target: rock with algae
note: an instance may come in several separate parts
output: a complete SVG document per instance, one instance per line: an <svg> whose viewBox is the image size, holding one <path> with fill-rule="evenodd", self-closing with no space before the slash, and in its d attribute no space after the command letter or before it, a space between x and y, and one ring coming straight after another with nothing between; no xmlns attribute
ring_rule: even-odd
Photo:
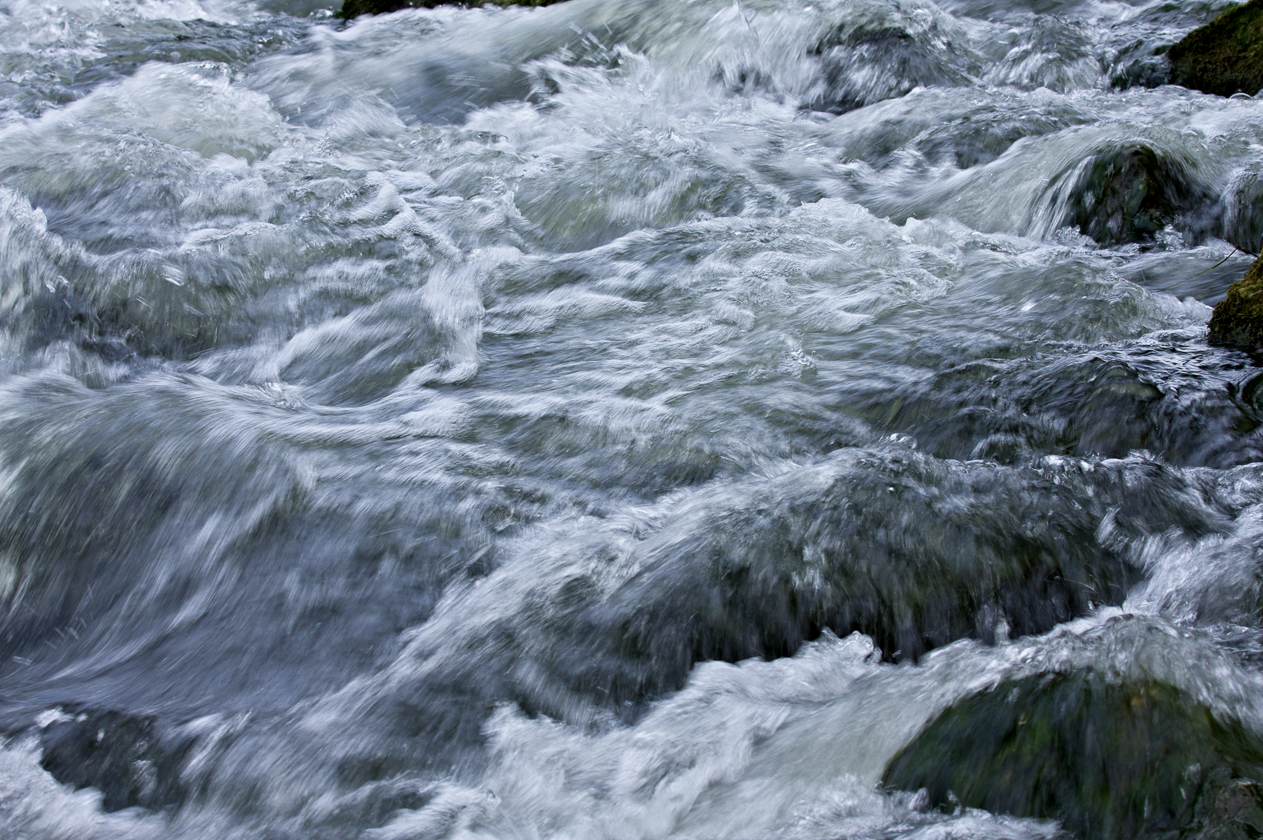
<svg viewBox="0 0 1263 840"><path fill-rule="evenodd" d="M1172 47L1168 53L1172 70L1171 79L1174 83L1211 94L1227 96L1242 92L1252 95L1263 89L1263 0L1252 1L1224 12L1206 25L1196 29Z"/></svg>
<svg viewBox="0 0 1263 840"><path fill-rule="evenodd" d="M1224 299L1215 306L1209 325L1209 343L1221 345L1263 348L1263 256L1260 256L1253 264L1242 279L1230 286Z"/></svg>
<svg viewBox="0 0 1263 840"><path fill-rule="evenodd" d="M936 805L975 807L1015 816L1058 820L1069 834L1087 840L1211 840L1258 837L1263 824L1263 771L1263 738L1237 720L1224 720L1174 686L1150 680L1114 680L1093 670L1067 674L1038 675L1003 683L947 709L891 761L884 774L885 786L907 790L924 789Z"/></svg>
<svg viewBox="0 0 1263 840"><path fill-rule="evenodd" d="M510 5L533 6L544 6L553 4L562 0L345 0L339 16L348 20L364 14L382 14L408 8L432 8L444 5L476 6L491 5L504 7Z"/></svg>

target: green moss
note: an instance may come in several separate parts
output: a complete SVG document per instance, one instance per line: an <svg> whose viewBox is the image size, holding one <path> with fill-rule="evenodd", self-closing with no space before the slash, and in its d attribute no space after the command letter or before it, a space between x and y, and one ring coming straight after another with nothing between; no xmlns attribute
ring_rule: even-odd
<svg viewBox="0 0 1263 840"><path fill-rule="evenodd" d="M1209 340L1210 344L1250 347L1263 347L1263 255L1254 262L1243 278L1230 287L1224 300L1215 306L1209 325Z"/></svg>
<svg viewBox="0 0 1263 840"><path fill-rule="evenodd" d="M1183 86L1222 96L1243 92L1251 95L1263 89L1263 0L1252 0L1246 4L1223 13L1208 24L1195 30L1171 48L1168 54L1172 67L1172 81Z"/></svg>
<svg viewBox="0 0 1263 840"><path fill-rule="evenodd" d="M470 7L489 5L504 7L515 5L535 7L551 5L562 0L345 0L339 16L348 20L364 14L383 14L407 8L433 8L444 5L456 5Z"/></svg>
<svg viewBox="0 0 1263 840"><path fill-rule="evenodd" d="M1058 820L1074 837L1116 840L1238 836L1237 830L1263 819L1259 786L1243 776L1259 779L1263 760L1263 739L1236 721L1220 721L1208 709L1173 686L1151 681L1116 682L1091 671L1065 675L1037 676L1002 684L948 709L890 762L883 779L887 786L907 790L925 789L935 804L951 805L955 796L962 805L1016 816Z"/></svg>

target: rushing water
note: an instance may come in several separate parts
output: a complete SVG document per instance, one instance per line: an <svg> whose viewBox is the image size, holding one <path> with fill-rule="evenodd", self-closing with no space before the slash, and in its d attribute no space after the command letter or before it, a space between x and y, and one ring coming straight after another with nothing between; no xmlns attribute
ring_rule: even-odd
<svg viewBox="0 0 1263 840"><path fill-rule="evenodd" d="M943 708L1002 680L1088 668L1163 681L1263 732L1263 382L1250 355L1206 345L1209 308L1247 267L1263 236L1263 102L1162 87L1158 51L1229 4L1134 0L577 0L543 9L413 10L341 24L323 0L7 0L0 8L0 722L0 835L28 838L699 838L1052 837L1055 824L974 810L940 811L877 784L888 760ZM73 744L106 743L113 765Z"/></svg>

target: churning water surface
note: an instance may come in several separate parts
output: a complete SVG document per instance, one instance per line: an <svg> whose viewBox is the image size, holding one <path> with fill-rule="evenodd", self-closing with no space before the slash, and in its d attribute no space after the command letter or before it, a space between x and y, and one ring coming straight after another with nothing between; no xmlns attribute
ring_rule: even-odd
<svg viewBox="0 0 1263 840"><path fill-rule="evenodd" d="M969 809L941 811L878 784L885 764L945 707L1001 681L1084 669L1163 682L1262 731L1263 381L1250 355L1206 345L1208 309L1246 268L1263 235L1263 102L1161 86L1161 49L1230 4L1155 0L577 0L546 8L410 10L341 24L323 0L6 0L0 9L0 723L0 834L31 839L792 838L1049 838L1056 824Z"/></svg>

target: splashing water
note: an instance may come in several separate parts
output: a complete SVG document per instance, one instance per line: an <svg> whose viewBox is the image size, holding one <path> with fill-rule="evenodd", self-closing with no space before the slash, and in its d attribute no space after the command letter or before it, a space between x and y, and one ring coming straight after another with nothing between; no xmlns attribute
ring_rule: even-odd
<svg viewBox="0 0 1263 840"><path fill-rule="evenodd" d="M407 10L341 24L322 0L74 0L55 6L13 0L0 10L0 834L33 838L794 838L1055 838L1057 822L934 804L881 785L884 767L944 709L1008 681L1091 670L1115 680L1155 680L1263 734L1259 537L1263 503L1263 400L1252 356L1206 345L1208 312L1259 249L1260 102L1163 86L1161 51L1229 3L919 0L576 0L545 8Z"/></svg>

